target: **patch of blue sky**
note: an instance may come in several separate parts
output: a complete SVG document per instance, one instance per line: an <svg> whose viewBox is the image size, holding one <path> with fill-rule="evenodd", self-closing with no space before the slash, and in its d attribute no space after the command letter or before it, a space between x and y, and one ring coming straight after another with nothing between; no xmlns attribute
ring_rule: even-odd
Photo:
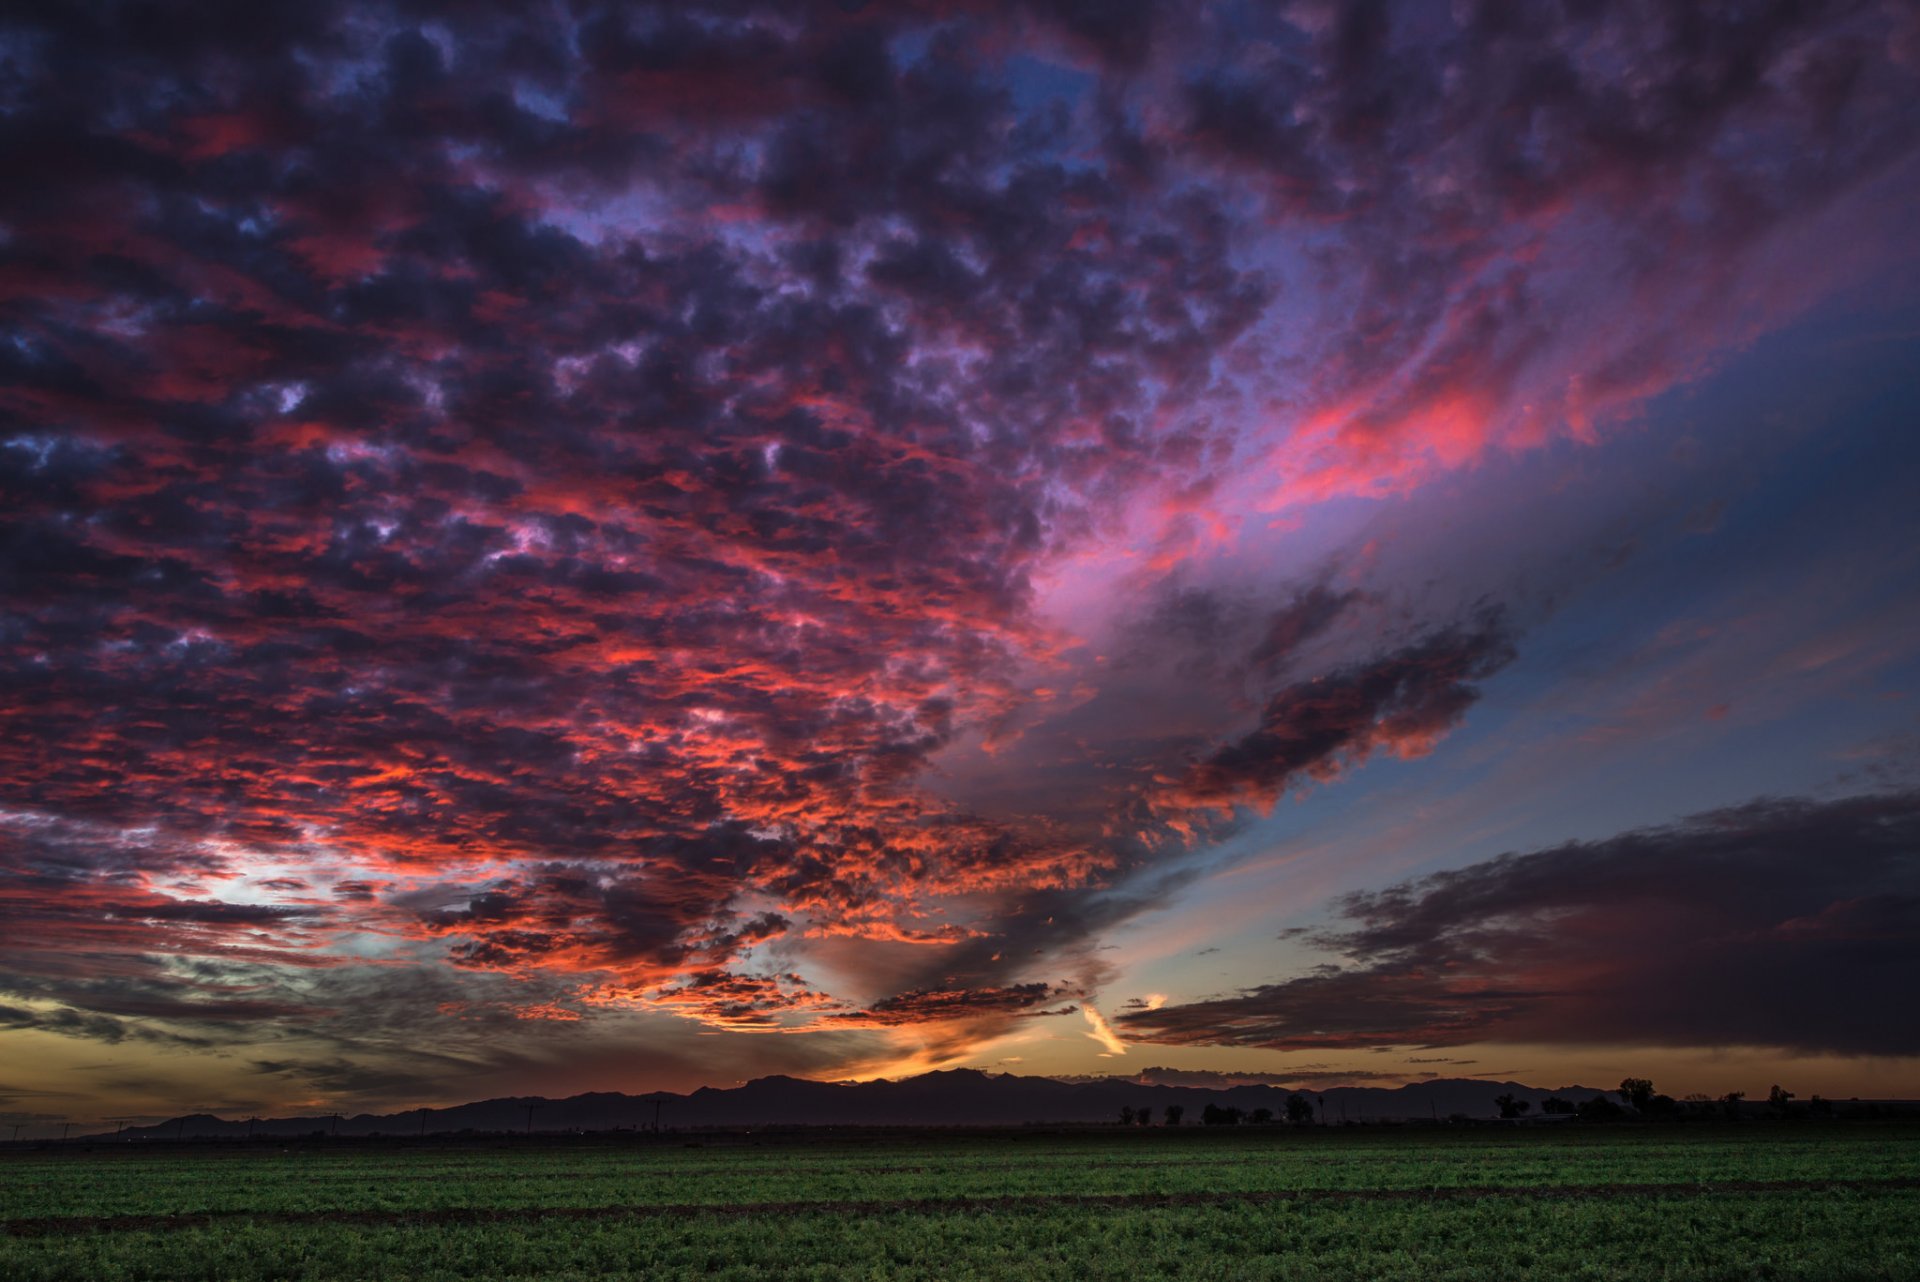
<svg viewBox="0 0 1920 1282"><path fill-rule="evenodd" d="M1920 526L1920 441L1900 426L1920 394L1920 342L1902 340L1904 318L1879 314L1843 323L1816 317L1758 344L1698 386L1657 399L1643 425L1593 448L1571 445L1492 465L1445 505L1487 503L1518 545L1534 542L1526 505L1501 507L1500 495L1570 495L1547 482L1570 463L1581 475L1579 519L1546 533L1547 560L1501 566L1567 595L1521 609L1518 660L1483 683L1483 698L1427 758L1377 757L1329 782L1313 784L1196 859L1234 876L1183 893L1181 911L1206 911L1251 892L1281 913L1400 877L1659 823L1766 795L1826 795L1872 761L1876 747L1910 741L1920 711ZM1624 529L1636 537L1630 548L1608 550ZM1565 577L1542 584L1542 570L1558 567ZM1586 566L1571 551L1584 535Z"/></svg>

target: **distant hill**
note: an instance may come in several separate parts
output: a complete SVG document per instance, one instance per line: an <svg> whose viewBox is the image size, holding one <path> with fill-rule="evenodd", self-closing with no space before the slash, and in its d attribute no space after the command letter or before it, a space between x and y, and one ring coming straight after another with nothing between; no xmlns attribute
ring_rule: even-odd
<svg viewBox="0 0 1920 1282"><path fill-rule="evenodd" d="M1157 1121L1171 1104L1185 1107L1186 1124L1198 1124L1205 1105L1282 1111L1291 1089L1261 1083L1214 1088L1149 1084L1123 1079L1067 1081L953 1069L895 1081L828 1083L772 1075L731 1088L703 1088L686 1095L593 1093L563 1099L516 1097L393 1113L238 1120L198 1114L122 1131L121 1139L234 1138L256 1135L300 1136L320 1132L346 1136L436 1134L455 1132L599 1131L652 1126L657 1106L663 1128L688 1129L781 1126L952 1126L1107 1122L1116 1120L1122 1108L1152 1108ZM1497 1115L1494 1096L1509 1092L1536 1105L1553 1094L1577 1102L1607 1092L1578 1085L1547 1090L1516 1083L1466 1079L1439 1079L1395 1088L1345 1087L1307 1093L1328 1122L1444 1118L1457 1113L1480 1119Z"/></svg>

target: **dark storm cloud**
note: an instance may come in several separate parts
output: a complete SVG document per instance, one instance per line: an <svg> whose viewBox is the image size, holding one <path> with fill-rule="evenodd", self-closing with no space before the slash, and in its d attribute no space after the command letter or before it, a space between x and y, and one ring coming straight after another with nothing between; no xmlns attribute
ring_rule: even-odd
<svg viewBox="0 0 1920 1282"><path fill-rule="evenodd" d="M1009 1006L1036 954L1076 948L1138 903L1111 890L1205 822L1379 751L1419 752L1455 723L1511 649L1494 624L1439 629L1375 656L1321 653L1365 597L1332 581L1264 604L1217 668L1243 690L1192 725L1133 727L1106 782L1012 814L947 804L918 785L937 754L1028 709L1060 643L1036 611L1038 573L1144 512L1185 548L1222 487L1272 451L1270 406L1296 409L1315 450L1274 469L1316 492L1392 491L1429 458L1469 462L1509 400L1588 317L1507 255L1571 208L1616 231L1640 279L1658 282L1676 253L1729 272L1733 248L1866 181L1912 149L1908 18L1844 6L1477 9L1460 25L1425 7L1175 12L1164 5L571 7L203 6L180 12L103 2L13 6L0 23L0 149L19 181L0 192L0 518L0 901L9 971L63 975L103 963L126 983L182 984L159 960L184 950L324 970L328 941L351 929L458 963L461 977L572 975L590 992L733 1022L830 1007L777 953L809 939L923 947L888 1022ZM1622 390L1663 385L1661 335L1598 356L1573 420ZM1353 282L1336 324L1279 324L1284 275ZM1154 625L1205 632L1200 595ZM1304 264L1273 228L1290 220L1316 246ZM1274 353L1291 327L1313 331L1312 351ZM1060 61L1034 71L1007 54L1028 46Z"/></svg>
<svg viewBox="0 0 1920 1282"><path fill-rule="evenodd" d="M1663 827L1492 860L1339 901L1344 924L1318 939L1345 959L1300 977L1223 998L1120 1015L1127 1036L1155 1042L1278 1047L1442 1046L1491 1041L1600 1045L1757 1046L1849 1054L1908 1055L1920 1052L1920 1034L1894 1010L1920 979L1920 795L1901 793L1825 801L1764 799Z"/></svg>

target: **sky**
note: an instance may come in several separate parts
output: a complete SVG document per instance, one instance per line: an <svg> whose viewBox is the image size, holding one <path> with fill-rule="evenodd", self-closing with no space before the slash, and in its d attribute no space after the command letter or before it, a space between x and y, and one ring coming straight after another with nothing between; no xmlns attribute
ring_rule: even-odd
<svg viewBox="0 0 1920 1282"><path fill-rule="evenodd" d="M859 1080L940 1069L1386 1086L1447 1075L1608 1086L1631 1072L1671 1092L1920 1097L1920 275L1920 11L1905 3L1148 3L1135 1L156 6L61 0L0 15L0 646L0 1122L393 1109L504 1095L721 1087L768 1074Z"/></svg>

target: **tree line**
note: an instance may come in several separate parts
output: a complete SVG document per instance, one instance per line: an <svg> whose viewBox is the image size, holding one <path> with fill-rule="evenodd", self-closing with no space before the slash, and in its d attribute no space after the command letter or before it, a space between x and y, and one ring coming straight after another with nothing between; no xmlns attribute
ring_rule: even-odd
<svg viewBox="0 0 1920 1282"><path fill-rule="evenodd" d="M1245 1110L1235 1106L1225 1106L1209 1103L1203 1107L1200 1117L1201 1124L1210 1126L1248 1124L1263 1125L1275 1122L1276 1116L1274 1109L1263 1107ZM1301 1125L1314 1119L1315 1105L1304 1094L1294 1093L1284 1103L1285 1121ZM1154 1108L1125 1106L1120 1110L1119 1121L1123 1126L1153 1125ZM1180 1126L1187 1114L1184 1106L1176 1104L1165 1107L1163 1125Z"/></svg>
<svg viewBox="0 0 1920 1282"><path fill-rule="evenodd" d="M1597 1121L1626 1115L1628 1111L1647 1118L1671 1118L1721 1115L1733 1119L1742 1116L1745 1092L1732 1090L1718 1097L1699 1092L1679 1099L1657 1091L1651 1079L1639 1077L1624 1077L1615 1093L1621 1098L1618 1104L1603 1093L1578 1104L1554 1095L1540 1104L1543 1115L1570 1115ZM1768 1092L1767 1107L1772 1117L1832 1116L1832 1104L1817 1094L1811 1096L1803 1107L1794 1105L1796 1094L1775 1083ZM1531 1103L1508 1092L1494 1098L1501 1119L1523 1118L1530 1110Z"/></svg>
<svg viewBox="0 0 1920 1282"><path fill-rule="evenodd" d="M1699 1092L1680 1099L1658 1092L1649 1078L1626 1077L1615 1092L1622 1102L1617 1103L1605 1093L1577 1102L1555 1095L1540 1102L1540 1114L1599 1121L1635 1115L1648 1118L1719 1116L1741 1118L1746 1093L1734 1090L1716 1098ZM1796 1094L1775 1083L1766 1098L1769 1114L1778 1117L1825 1117L1833 1114L1832 1104L1815 1093L1802 1105L1795 1105ZM1249 1110L1207 1102L1200 1115L1200 1123L1207 1126L1266 1125L1276 1122L1275 1110L1263 1106ZM1283 1102L1283 1121L1295 1126L1324 1120L1324 1102L1295 1091ZM1533 1103L1508 1091L1493 1098L1500 1119L1519 1120L1532 1113ZM1154 1108L1127 1106L1121 1108L1118 1121L1123 1126L1151 1126L1155 1121ZM1181 1126L1187 1111L1177 1103L1164 1108L1162 1126ZM1470 1121L1466 1115L1455 1114L1449 1121Z"/></svg>

